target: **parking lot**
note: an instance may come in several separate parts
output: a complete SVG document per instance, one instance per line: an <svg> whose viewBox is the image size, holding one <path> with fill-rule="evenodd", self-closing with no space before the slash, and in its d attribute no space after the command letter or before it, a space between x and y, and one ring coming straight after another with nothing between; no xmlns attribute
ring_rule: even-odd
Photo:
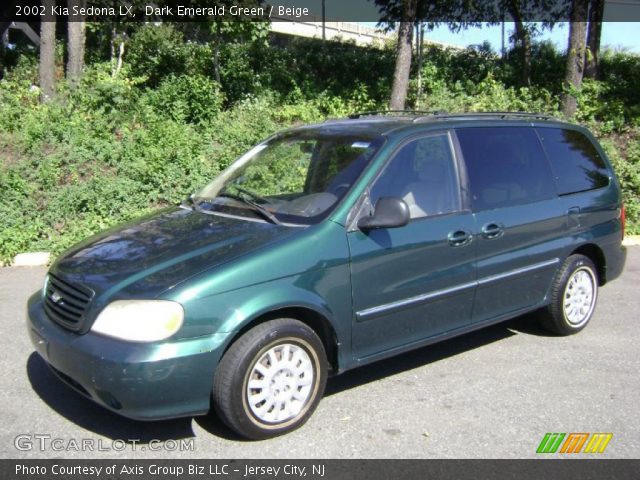
<svg viewBox="0 0 640 480"><path fill-rule="evenodd" d="M597 456L608 458L640 458L640 353L640 324L640 247L630 247L626 270L622 277L602 288L596 313L586 330L572 337L552 337L536 326L535 314L355 370L330 380L326 394L315 414L303 428L289 435L262 442L247 442L238 439L212 416L150 423L126 420L91 403L60 382L33 351L25 327L25 304L29 295L41 287L46 270L42 267L0 268L0 323L3 333L0 339L2 378L2 418L0 429L0 456L7 458L484 458L531 458L546 432L610 432L614 434L604 454Z"/></svg>

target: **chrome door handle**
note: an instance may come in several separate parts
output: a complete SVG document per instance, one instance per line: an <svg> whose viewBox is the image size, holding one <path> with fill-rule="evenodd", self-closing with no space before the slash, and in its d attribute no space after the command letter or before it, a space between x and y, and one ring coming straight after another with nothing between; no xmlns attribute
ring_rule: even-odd
<svg viewBox="0 0 640 480"><path fill-rule="evenodd" d="M497 223L492 222L484 225L481 230L482 235L484 238L491 239L498 238L503 235L504 231L503 226Z"/></svg>
<svg viewBox="0 0 640 480"><path fill-rule="evenodd" d="M461 230L456 230L458 231L453 231L448 234L448 241L451 246L462 246L466 245L471 242L473 237L471 233L467 231Z"/></svg>

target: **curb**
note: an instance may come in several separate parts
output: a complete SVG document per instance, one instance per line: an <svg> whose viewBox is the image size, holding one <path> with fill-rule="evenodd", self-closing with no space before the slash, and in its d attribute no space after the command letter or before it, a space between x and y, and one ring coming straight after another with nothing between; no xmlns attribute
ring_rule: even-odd
<svg viewBox="0 0 640 480"><path fill-rule="evenodd" d="M48 265L51 258L51 252L28 252L26 253L22 253L15 256L10 266L22 267L27 266L44 266ZM640 246L640 235L630 235L624 237L623 244L625 246ZM0 263L0 267L10 265L4 265Z"/></svg>
<svg viewBox="0 0 640 480"><path fill-rule="evenodd" d="M623 245L628 246L639 246L640 244L640 235L630 235L625 237L623 241Z"/></svg>
<svg viewBox="0 0 640 480"><path fill-rule="evenodd" d="M22 253L15 256L12 261L11 266L43 266L48 264L50 260L51 256L50 252L30 252L26 253Z"/></svg>

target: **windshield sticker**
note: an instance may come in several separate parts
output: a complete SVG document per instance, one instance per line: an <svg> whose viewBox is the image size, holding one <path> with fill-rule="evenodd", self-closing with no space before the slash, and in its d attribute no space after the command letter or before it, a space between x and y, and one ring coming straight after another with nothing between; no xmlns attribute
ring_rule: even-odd
<svg viewBox="0 0 640 480"><path fill-rule="evenodd" d="M355 142L350 146L353 148L365 149L369 148L370 144L369 142L364 142L358 141L360 142Z"/></svg>

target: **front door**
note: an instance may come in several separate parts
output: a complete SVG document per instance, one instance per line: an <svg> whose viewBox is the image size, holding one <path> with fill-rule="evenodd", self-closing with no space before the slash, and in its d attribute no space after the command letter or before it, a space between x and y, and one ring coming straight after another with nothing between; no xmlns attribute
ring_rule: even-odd
<svg viewBox="0 0 640 480"><path fill-rule="evenodd" d="M401 146L370 188L370 198L372 206L380 197L400 197L408 204L411 214L411 221L404 227L365 231L355 230L348 233L351 261L352 289L354 312L352 347L356 358L362 359L470 324L476 277L475 264L474 219L471 212L462 208L458 176L450 135L446 132L413 139Z"/></svg>

